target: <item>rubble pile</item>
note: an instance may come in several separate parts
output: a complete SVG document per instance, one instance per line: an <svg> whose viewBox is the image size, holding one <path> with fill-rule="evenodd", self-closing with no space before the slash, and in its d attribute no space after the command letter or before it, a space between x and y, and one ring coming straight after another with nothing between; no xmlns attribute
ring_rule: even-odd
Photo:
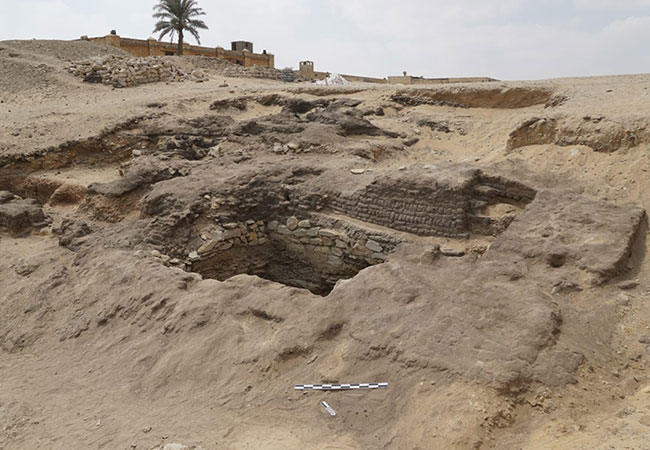
<svg viewBox="0 0 650 450"><path fill-rule="evenodd" d="M125 58L111 57L101 60L88 60L70 63L68 71L76 76L83 77L85 82L100 83L120 88L164 81L169 82L192 81L202 82L208 79L207 75L201 70L195 70L190 73L183 72L170 60L157 57L135 58Z"/></svg>

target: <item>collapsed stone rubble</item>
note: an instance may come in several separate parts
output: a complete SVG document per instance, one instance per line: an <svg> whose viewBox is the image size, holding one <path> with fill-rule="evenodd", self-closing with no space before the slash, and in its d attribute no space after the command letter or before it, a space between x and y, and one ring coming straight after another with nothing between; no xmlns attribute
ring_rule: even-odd
<svg viewBox="0 0 650 450"><path fill-rule="evenodd" d="M103 60L88 60L71 63L68 69L75 76L83 77L86 82L107 84L120 88L164 81L169 82L192 81L201 82L209 79L203 70L198 69L186 74L171 61L158 57L136 58L125 58L111 57Z"/></svg>

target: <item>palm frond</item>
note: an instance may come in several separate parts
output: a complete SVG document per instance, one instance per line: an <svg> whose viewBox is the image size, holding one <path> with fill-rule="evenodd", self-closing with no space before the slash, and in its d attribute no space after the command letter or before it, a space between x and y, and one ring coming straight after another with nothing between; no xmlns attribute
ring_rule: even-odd
<svg viewBox="0 0 650 450"><path fill-rule="evenodd" d="M197 4L196 0L159 0L158 4L153 7L154 11L152 17L157 20L154 29L154 33L160 33L159 41L165 36L169 34L173 40L176 33L181 34L183 30L188 32L200 43L199 29L209 29L203 20L197 18L206 14Z"/></svg>

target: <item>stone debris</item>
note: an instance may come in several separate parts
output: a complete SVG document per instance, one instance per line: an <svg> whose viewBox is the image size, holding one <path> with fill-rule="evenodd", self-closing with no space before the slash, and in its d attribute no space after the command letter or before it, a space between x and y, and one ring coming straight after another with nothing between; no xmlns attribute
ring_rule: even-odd
<svg viewBox="0 0 650 450"><path fill-rule="evenodd" d="M177 67L172 61L158 57L130 58L109 57L101 60L94 59L70 63L68 71L77 77L83 77L85 82L100 83L120 88L158 82L170 82L193 81L200 82L207 81L208 77L205 72L199 69L186 73Z"/></svg>
<svg viewBox="0 0 650 450"><path fill-rule="evenodd" d="M6 228L14 230L18 230L32 227L39 228L47 225L48 223L41 207L35 199L23 199L7 191L0 191L0 228Z"/></svg>
<svg viewBox="0 0 650 450"><path fill-rule="evenodd" d="M625 281L618 284L619 289L624 290L632 290L639 286L639 282L635 280L627 280L629 281Z"/></svg>
<svg viewBox="0 0 650 450"><path fill-rule="evenodd" d="M315 84L320 85L330 85L341 86L348 85L351 83L344 78L344 77L339 74L331 74L330 76L322 80L316 81Z"/></svg>

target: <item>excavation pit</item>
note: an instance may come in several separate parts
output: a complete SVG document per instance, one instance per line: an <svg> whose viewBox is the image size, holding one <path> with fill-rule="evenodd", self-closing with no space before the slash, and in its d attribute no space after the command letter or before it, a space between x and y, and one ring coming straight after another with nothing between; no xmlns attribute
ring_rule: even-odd
<svg viewBox="0 0 650 450"><path fill-rule="evenodd" d="M339 280L352 278L365 268L383 262L392 248L389 244L381 243L363 236L351 238L344 232L313 226L306 220L300 222L301 227L297 226L297 218L292 229L276 222L269 223L250 221L243 223L228 224L226 229L213 232L211 238L196 253L191 269L204 277L223 281L240 274L252 275L289 286L308 290L317 295L327 296Z"/></svg>

